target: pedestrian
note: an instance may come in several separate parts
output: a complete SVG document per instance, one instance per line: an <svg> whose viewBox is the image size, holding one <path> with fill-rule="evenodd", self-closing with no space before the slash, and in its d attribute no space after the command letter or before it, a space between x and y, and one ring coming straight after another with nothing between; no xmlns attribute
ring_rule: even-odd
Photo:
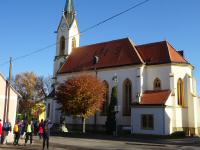
<svg viewBox="0 0 200 150"><path fill-rule="evenodd" d="M15 121L17 122L15 123L13 131L14 131L14 140L13 144L16 145L18 145L18 143L20 136L20 122L19 121Z"/></svg>
<svg viewBox="0 0 200 150"><path fill-rule="evenodd" d="M33 125L31 121L28 121L28 123L25 128L26 135L25 140L25 145L26 145L28 140L30 140L30 144L32 144L32 136L34 129L33 130Z"/></svg>
<svg viewBox="0 0 200 150"><path fill-rule="evenodd" d="M36 136L38 133L38 121L39 120L35 119L33 124L34 126L34 135Z"/></svg>
<svg viewBox="0 0 200 150"><path fill-rule="evenodd" d="M39 130L39 138L40 140L43 136L44 130L44 125L43 118L39 124L39 128L38 126Z"/></svg>
<svg viewBox="0 0 200 150"><path fill-rule="evenodd" d="M0 142L2 145L2 134L3 128L1 120L2 121L0 118Z"/></svg>
<svg viewBox="0 0 200 150"><path fill-rule="evenodd" d="M41 150L44 150L46 144L48 150L49 147L49 141L50 133L50 129L52 126L53 124L49 121L51 120L48 121L47 119L44 123L44 127L43 140L43 149Z"/></svg>
<svg viewBox="0 0 200 150"><path fill-rule="evenodd" d="M5 123L3 125L3 139L2 143L4 144L7 143L5 144L9 143L7 141L7 137L9 133L10 133L12 129L11 124L9 121L9 119L7 119Z"/></svg>

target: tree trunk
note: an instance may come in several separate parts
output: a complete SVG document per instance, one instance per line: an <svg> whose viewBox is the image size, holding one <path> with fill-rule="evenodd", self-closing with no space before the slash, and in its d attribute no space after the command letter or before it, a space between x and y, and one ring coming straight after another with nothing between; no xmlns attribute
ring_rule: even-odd
<svg viewBox="0 0 200 150"><path fill-rule="evenodd" d="M82 120L82 126L83 124L82 129L82 133L85 133L85 117L83 117Z"/></svg>

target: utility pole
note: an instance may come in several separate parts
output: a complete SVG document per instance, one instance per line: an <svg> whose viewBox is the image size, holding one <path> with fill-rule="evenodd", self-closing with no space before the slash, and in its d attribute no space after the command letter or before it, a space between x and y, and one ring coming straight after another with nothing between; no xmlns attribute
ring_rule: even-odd
<svg viewBox="0 0 200 150"><path fill-rule="evenodd" d="M12 79L12 56L10 59L9 75L8 88L7 86L8 90L8 96L7 109L7 115L6 113L7 117L6 119L9 119L9 113L10 101L10 97L11 91L10 93Z"/></svg>

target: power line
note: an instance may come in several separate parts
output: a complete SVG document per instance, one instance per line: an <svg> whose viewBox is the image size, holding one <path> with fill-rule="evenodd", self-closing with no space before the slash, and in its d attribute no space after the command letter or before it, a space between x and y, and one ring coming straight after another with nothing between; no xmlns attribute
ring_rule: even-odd
<svg viewBox="0 0 200 150"><path fill-rule="evenodd" d="M96 24L89 27L83 30L79 33L75 35L71 36L65 39L69 39L81 34L93 29L109 21L126 13L140 6L141 6L151 0L145 0L125 10L110 17L97 23ZM13 62L17 60L23 59L30 56L48 49L55 46L58 43L53 43L55 44L51 44L47 46L36 50L21 56L15 57L13 60ZM0 66L2 66L9 63L9 59L8 61L6 61L0 64Z"/></svg>

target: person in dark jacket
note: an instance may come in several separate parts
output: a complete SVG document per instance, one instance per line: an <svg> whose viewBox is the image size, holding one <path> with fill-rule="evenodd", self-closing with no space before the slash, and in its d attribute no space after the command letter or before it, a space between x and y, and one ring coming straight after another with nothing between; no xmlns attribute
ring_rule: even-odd
<svg viewBox="0 0 200 150"><path fill-rule="evenodd" d="M46 120L45 122L44 120L44 124L43 128L44 126L43 140L43 150L44 150L45 146L45 142L47 146L47 150L49 147L49 141L50 133L50 129L52 126L53 125L50 121Z"/></svg>
<svg viewBox="0 0 200 150"><path fill-rule="evenodd" d="M7 137L10 132L11 132L12 128L11 123L10 124L9 119L7 119L5 123L3 125L3 138L2 143L5 144L6 143L7 145Z"/></svg>

